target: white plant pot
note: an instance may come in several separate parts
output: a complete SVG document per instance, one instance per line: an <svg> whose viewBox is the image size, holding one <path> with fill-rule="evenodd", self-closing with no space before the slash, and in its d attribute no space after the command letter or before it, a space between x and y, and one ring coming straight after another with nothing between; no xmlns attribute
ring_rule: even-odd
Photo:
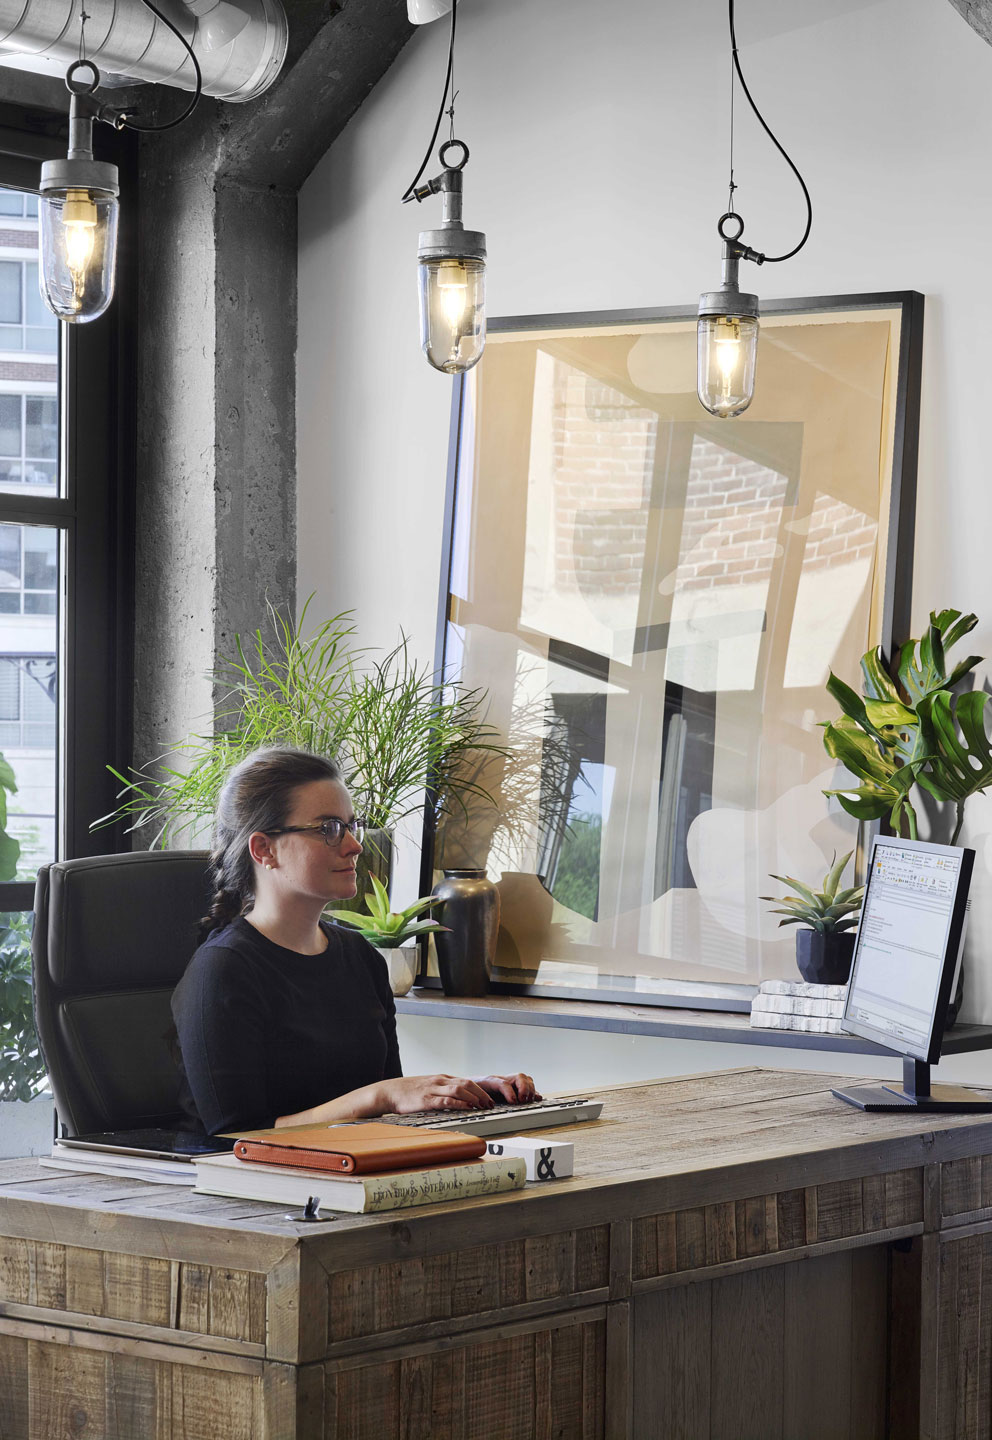
<svg viewBox="0 0 992 1440"><path fill-rule="evenodd" d="M394 948L376 947L386 963L389 974L391 990L394 996L405 995L411 988L419 967L419 949L415 943Z"/></svg>

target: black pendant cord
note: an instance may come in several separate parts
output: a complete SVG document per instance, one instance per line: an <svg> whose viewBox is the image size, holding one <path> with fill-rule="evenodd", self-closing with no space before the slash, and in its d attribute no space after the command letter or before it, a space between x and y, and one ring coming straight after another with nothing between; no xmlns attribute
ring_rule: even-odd
<svg viewBox="0 0 992 1440"><path fill-rule="evenodd" d="M761 114L749 90L740 65L735 30L735 0L729 0L729 22L733 65L744 93L756 117L767 135L792 170L801 188L807 207L807 221L802 237L796 246L786 253L776 256L762 255L762 263L777 263L790 259L802 249L810 235L812 220L812 206L809 191L797 167L773 133ZM731 147L731 188L730 213L735 214L733 210L733 192L736 187L733 181L733 152Z"/></svg>
<svg viewBox="0 0 992 1440"><path fill-rule="evenodd" d="M401 198L401 203L406 203L413 199L416 188L431 158L445 112L452 83L454 47L456 24L457 0L452 0L448 58L443 94L432 136L422 163L416 175L407 188ZM452 111L455 96L452 96ZM453 131L453 114L452 116L452 133Z"/></svg>
<svg viewBox="0 0 992 1440"><path fill-rule="evenodd" d="M118 129L126 128L142 133L155 133L172 129L186 121L192 115L200 100L202 92L202 75L199 63L192 46L175 24L150 0L141 0L145 7L177 37L186 50L192 63L196 81L195 89L191 99L185 110L175 118L161 124L143 124L130 118L132 112L105 107L100 115L101 119L109 121Z"/></svg>

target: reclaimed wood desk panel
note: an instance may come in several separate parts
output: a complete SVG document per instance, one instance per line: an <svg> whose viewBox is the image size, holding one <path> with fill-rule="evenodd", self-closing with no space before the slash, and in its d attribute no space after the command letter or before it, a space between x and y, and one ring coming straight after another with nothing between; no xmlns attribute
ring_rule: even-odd
<svg viewBox="0 0 992 1440"><path fill-rule="evenodd" d="M194 1195L179 1187L45 1171L33 1161L0 1161L0 1438L6 1440L457 1440L666 1440L670 1437L757 1440L992 1437L992 1118L861 1114L830 1097L831 1077L747 1070L630 1086L611 1092L602 1120L568 1132L577 1144L577 1177L502 1197L307 1226L282 1219L284 1208Z"/></svg>

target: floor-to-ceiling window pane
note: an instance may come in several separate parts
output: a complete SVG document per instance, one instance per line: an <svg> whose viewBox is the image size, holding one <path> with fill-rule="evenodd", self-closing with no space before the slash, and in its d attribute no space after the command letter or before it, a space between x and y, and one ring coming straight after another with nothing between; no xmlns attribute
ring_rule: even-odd
<svg viewBox="0 0 992 1440"><path fill-rule="evenodd" d="M7 831L20 845L16 879L32 879L39 865L56 858L57 732L58 655L57 630L59 530L53 526L0 525L0 756L9 763L17 789L7 794ZM0 784L5 772L0 766Z"/></svg>

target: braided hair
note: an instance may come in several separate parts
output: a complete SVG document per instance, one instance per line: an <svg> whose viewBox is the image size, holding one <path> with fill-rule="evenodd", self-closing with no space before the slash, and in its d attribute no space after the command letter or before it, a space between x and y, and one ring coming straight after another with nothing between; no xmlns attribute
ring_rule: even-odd
<svg viewBox="0 0 992 1440"><path fill-rule="evenodd" d="M254 871L248 843L251 833L281 829L291 811L294 790L305 783L322 780L342 781L341 771L332 759L286 746L260 749L245 757L230 773L218 797L214 848L211 855L211 875L214 891L209 913L200 920L199 943L250 909L254 896Z"/></svg>

